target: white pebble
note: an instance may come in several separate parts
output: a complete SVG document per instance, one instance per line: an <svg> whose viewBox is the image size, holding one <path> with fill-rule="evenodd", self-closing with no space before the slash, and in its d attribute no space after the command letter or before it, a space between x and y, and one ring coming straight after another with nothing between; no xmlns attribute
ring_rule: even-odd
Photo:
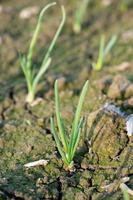
<svg viewBox="0 0 133 200"><path fill-rule="evenodd" d="M32 7L28 7L24 9L20 12L19 17L22 19L28 19L37 14L39 9L38 7L34 6Z"/></svg>
<svg viewBox="0 0 133 200"><path fill-rule="evenodd" d="M28 168L42 165L44 166L47 165L48 161L49 160L45 160L44 159L40 160L28 163L23 166Z"/></svg>
<svg viewBox="0 0 133 200"><path fill-rule="evenodd" d="M133 134L133 114L132 114L128 116L126 120L127 120L126 123L127 134L128 136L132 136Z"/></svg>

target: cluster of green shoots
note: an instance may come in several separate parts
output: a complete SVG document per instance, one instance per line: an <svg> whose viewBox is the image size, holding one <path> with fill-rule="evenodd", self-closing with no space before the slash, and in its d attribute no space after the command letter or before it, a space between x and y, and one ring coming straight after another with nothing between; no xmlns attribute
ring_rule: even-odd
<svg viewBox="0 0 133 200"><path fill-rule="evenodd" d="M80 116L84 100L85 96L87 92L88 85L88 81L86 81L85 85L84 85L80 95L79 102L76 111L75 116L73 121L72 126L71 134L67 134L65 129L64 124L60 111L60 102L58 90L58 82L56 79L54 88L55 90L55 108L58 131L57 130L54 124L54 121L52 117L50 121L51 123L51 127L52 133L54 137L56 144L56 145L64 163L70 171L71 168L72 170L73 164L73 160L77 146L79 142L80 136L81 128L83 124L83 118L80 118Z"/></svg>
<svg viewBox="0 0 133 200"><path fill-rule="evenodd" d="M58 82L56 79L54 88L55 90L55 109L57 125L58 129L57 130L53 118L50 119L51 126L51 130L53 135L59 152L65 165L70 169L73 167L73 159L75 155L76 150L79 143L80 135L83 124L83 118L84 117L80 118L81 112L88 86L88 80L84 85L80 95L79 100L72 125L71 133L69 134L67 133L60 111L60 102L58 90ZM51 61L51 53L54 47L58 37L63 27L66 18L65 11L63 6L61 7L62 13L62 19L60 24L43 59L39 70L36 70L33 63L33 55L35 51L38 35L40 31L43 20L43 16L46 10L52 6L56 4L55 2L49 4L43 8L39 16L38 20L29 48L27 55L20 54L20 61L23 72L24 73L27 85L28 93L26 100L27 103L32 103L35 97L38 83L50 65ZM106 56L109 53L116 41L117 37L114 35L107 44L105 47L105 39L103 35L101 38L98 58L96 63L93 63L93 68L96 70L101 70ZM87 6L90 0L83 0L80 10L77 11L76 18L74 26L74 31L79 32L80 31L83 19L87 9Z"/></svg>
<svg viewBox="0 0 133 200"><path fill-rule="evenodd" d="M79 33L81 30L85 15L86 15L88 5L91 0L82 0L79 5L75 12L74 20L73 29L75 33Z"/></svg>
<svg viewBox="0 0 133 200"><path fill-rule="evenodd" d="M94 70L100 71L103 67L103 65L105 61L105 59L107 55L112 49L115 43L116 43L117 37L116 35L113 35L105 47L105 38L103 34L101 37L100 43L99 50L98 58L96 63L93 63L93 66Z"/></svg>
<svg viewBox="0 0 133 200"><path fill-rule="evenodd" d="M43 16L46 10L52 6L53 6L57 3L53 2L44 7L40 13L36 27L32 38L31 41L27 55L21 55L20 53L20 63L26 80L28 92L27 99L26 97L26 102L31 103L32 103L35 97L37 86L39 82L43 75L46 71L50 65L51 61L51 53L55 45L57 39L63 27L65 20L65 11L63 6L61 7L62 13L62 20L49 47L44 57L40 67L38 71L35 68L33 62L33 55L35 51L38 35L40 31L43 20Z"/></svg>
<svg viewBox="0 0 133 200"><path fill-rule="evenodd" d="M49 47L44 57L41 65L38 71L35 68L33 64L33 55L35 51L38 35L40 31L43 20L43 16L46 10L50 7L55 5L56 3L55 2L49 4L43 8L39 16L36 28L35 29L29 48L27 55L24 55L20 54L20 62L23 72L24 73L27 85L28 93L26 100L27 103L32 103L34 100L36 92L37 86L43 74L45 73L49 66L51 62L51 53L55 45L57 39L63 27L66 18L65 11L63 6L61 7L62 13L62 20ZM83 104L84 99L86 94L88 85L88 80L85 84L82 90L77 108L75 115L74 122L73 120L71 135L66 134L66 129L65 131L63 120L60 113L60 103L58 91L58 87L57 80L55 82L55 108L57 121L58 129L58 133L55 127L53 118L51 118L51 129L56 142L56 144L63 161L69 169L73 166L73 158L75 154L76 149L79 142L80 135L81 129L83 122L83 118L80 119L80 115Z"/></svg>

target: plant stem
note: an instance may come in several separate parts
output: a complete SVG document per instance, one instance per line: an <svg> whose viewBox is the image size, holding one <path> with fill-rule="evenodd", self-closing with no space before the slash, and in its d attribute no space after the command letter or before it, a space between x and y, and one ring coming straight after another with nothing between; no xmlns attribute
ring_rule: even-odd
<svg viewBox="0 0 133 200"><path fill-rule="evenodd" d="M35 95L34 91L32 90L31 89L28 93L28 94L26 98L26 102L28 103L32 103L34 99Z"/></svg>

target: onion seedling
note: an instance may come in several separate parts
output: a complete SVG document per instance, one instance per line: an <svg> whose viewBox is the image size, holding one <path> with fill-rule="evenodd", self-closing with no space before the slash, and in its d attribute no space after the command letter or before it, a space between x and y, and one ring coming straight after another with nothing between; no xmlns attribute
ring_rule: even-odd
<svg viewBox="0 0 133 200"><path fill-rule="evenodd" d="M78 7L75 12L74 21L73 29L75 33L79 33L81 30L82 25L87 9L87 7L89 3L91 0L85 0L81 1Z"/></svg>
<svg viewBox="0 0 133 200"><path fill-rule="evenodd" d="M55 127L53 118L51 117L50 121L51 123L51 130L55 140L56 144L56 145L64 163L70 171L72 169L73 165L73 160L75 153L77 147L79 142L80 136L81 128L83 125L83 118L84 117L80 118L81 111L84 101L85 96L87 92L88 86L88 80L83 87L82 91L80 95L79 102L76 111L75 116L73 121L72 126L71 134L69 136L66 132L63 121L60 111L60 102L58 90L58 82L56 79L54 88L55 92L55 107L56 117L57 121L58 131L57 130Z"/></svg>
<svg viewBox="0 0 133 200"><path fill-rule="evenodd" d="M66 14L65 16L65 11L63 6L61 6L62 14L62 20L56 32L48 49L43 59L40 67L37 73L33 65L33 53L35 52L38 35L40 31L43 20L43 16L46 10L50 8L52 6L56 5L56 1L45 6L40 13L38 20L37 25L33 34L29 48L27 55L21 55L20 53L20 61L21 67L23 71L26 80L28 92L28 94L25 102L32 103L35 97L36 91L37 86L42 76L46 71L50 65L51 61L51 53L55 45L57 39L62 29L65 22Z"/></svg>
<svg viewBox="0 0 133 200"><path fill-rule="evenodd" d="M113 35L105 47L105 39L104 35L102 36L101 37L99 49L99 53L98 57L97 62L92 64L94 69L98 71L100 71L103 67L103 66L105 59L106 55L110 52L116 42L117 38L117 37L116 35Z"/></svg>

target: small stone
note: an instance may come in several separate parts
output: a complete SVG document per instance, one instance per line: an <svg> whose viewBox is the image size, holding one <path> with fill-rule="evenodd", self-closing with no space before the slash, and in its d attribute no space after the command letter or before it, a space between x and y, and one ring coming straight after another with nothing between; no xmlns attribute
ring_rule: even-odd
<svg viewBox="0 0 133 200"><path fill-rule="evenodd" d="M116 66L115 69L116 70L120 72L123 72L130 69L132 65L133 64L128 62L125 62L121 63L121 64Z"/></svg>
<svg viewBox="0 0 133 200"><path fill-rule="evenodd" d="M113 1L111 0L102 0L102 4L105 6L107 6L111 5Z"/></svg>
<svg viewBox="0 0 133 200"><path fill-rule="evenodd" d="M127 119L126 125L127 133L128 136L132 136L133 134L133 114L132 114L128 116Z"/></svg>
<svg viewBox="0 0 133 200"><path fill-rule="evenodd" d="M113 99L117 99L121 98L124 94L126 89L129 84L129 82L125 77L120 75L116 75L114 78L114 79L108 91L108 94L107 94L109 98Z"/></svg>
<svg viewBox="0 0 133 200"><path fill-rule="evenodd" d="M133 96L133 84L130 84L126 89L125 94L125 98L128 98Z"/></svg>
<svg viewBox="0 0 133 200"><path fill-rule="evenodd" d="M19 17L22 19L28 19L37 14L39 9L37 6L31 6L33 7L29 7L25 8L22 10L21 11L19 14Z"/></svg>

